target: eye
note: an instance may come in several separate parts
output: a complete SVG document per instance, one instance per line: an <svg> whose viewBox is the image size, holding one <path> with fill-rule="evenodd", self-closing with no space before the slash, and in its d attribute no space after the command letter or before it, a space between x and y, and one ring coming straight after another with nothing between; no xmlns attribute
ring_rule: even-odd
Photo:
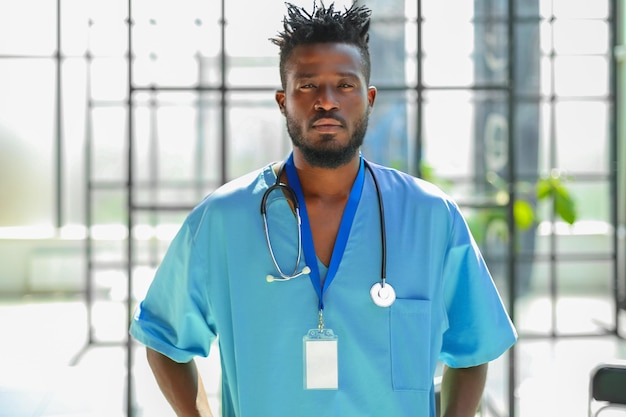
<svg viewBox="0 0 626 417"><path fill-rule="evenodd" d="M298 88L303 89L311 89L316 87L311 83L306 83L308 84L303 84Z"/></svg>
<svg viewBox="0 0 626 417"><path fill-rule="evenodd" d="M349 83L341 83L339 86L340 89L349 89L354 88L354 85Z"/></svg>

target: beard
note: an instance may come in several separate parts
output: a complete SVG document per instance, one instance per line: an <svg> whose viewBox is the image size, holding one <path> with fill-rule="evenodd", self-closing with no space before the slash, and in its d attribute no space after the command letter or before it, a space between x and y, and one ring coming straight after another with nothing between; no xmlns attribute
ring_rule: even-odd
<svg viewBox="0 0 626 417"><path fill-rule="evenodd" d="M308 142L304 135L301 125L287 113L286 116L287 130L294 146L300 150L304 158L309 165L320 168L335 169L350 162L358 153L363 143L368 124L368 115L367 113L356 123L354 131L346 145L337 144L334 140L335 135L329 134L321 134L321 145L315 146ZM324 113L317 116L310 122L310 126L317 120L324 118L331 118L340 121L344 127L346 125L345 121L335 116Z"/></svg>

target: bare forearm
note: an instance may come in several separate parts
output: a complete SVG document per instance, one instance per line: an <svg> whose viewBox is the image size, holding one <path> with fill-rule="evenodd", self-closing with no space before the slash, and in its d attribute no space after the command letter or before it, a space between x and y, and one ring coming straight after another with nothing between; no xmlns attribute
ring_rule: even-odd
<svg viewBox="0 0 626 417"><path fill-rule="evenodd" d="M474 417L480 402L483 393L487 372L488 364L483 364L478 366L469 368L452 368L446 367L443 374L441 392L441 405L442 417Z"/></svg>
<svg viewBox="0 0 626 417"><path fill-rule="evenodd" d="M212 417L208 402L202 382L197 370L195 363L191 361L187 363L178 363L163 355L151 349L147 348L147 358L159 386L164 395L176 413L180 417Z"/></svg>

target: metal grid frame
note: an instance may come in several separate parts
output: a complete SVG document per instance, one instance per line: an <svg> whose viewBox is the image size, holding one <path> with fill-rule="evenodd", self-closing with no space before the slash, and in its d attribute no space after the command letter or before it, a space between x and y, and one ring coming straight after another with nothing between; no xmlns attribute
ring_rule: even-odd
<svg viewBox="0 0 626 417"><path fill-rule="evenodd" d="M56 50L53 57L19 57L54 59L56 69L55 80L56 85L55 104L55 181L56 193L54 222L58 228L66 223L63 207L65 192L63 181L64 156L62 151L64 134L63 129L62 64L65 57L61 45L61 0L56 0L57 12ZM128 0L128 38L129 52L127 61L128 87L126 106L128 112L127 137L127 180L125 185L127 198L127 229L132 231L135 224L135 214L139 211L185 210L190 207L141 206L135 203L133 196L138 184L134 183L133 148L134 121L132 109L135 105L134 98L137 92L158 89L133 86L132 35L132 0ZM611 158L608 174L603 177L593 176L578 178L585 181L607 181L610 187L611 222L617 231L618 221L618 197L620 193L617 176L619 167L618 154L617 129L618 111L616 103L616 58L611 54L610 61L610 96L606 98L612 103L609 151ZM231 91L272 91L272 89L246 88L234 88L227 85L226 75L225 32L225 0L221 0L221 45L220 49L221 79L219 85L197 87L192 90L218 92L220 96L221 179L224 183L227 177L226 110L228 106L227 93ZM416 86L389 87L388 90L415 90L418 117L415 121L418 133L415 140L417 162L421 161L422 139L422 121L424 92L438 89L424 85L422 70L422 53L417 54L417 82ZM618 233L612 233L612 253L607 255L607 259L613 263L613 295L615 302L615 327L607 332L619 336L619 314L624 302L618 288L625 283L620 281L618 259ZM88 347L100 343L93 337L91 326L91 310L92 274L97 265L92 262L92 244L89 232L85 244L85 254L88 260L86 275L86 297L89 325ZM133 291L132 276L135 254L133 239L129 237L126 249L126 270L128 278L127 321L131 319L133 304L131 295ZM133 341L129 338L125 343L127 348L127 415L133 415L132 362ZM86 172L85 223L88 228L92 224L91 211L91 193L101 185L90 182L91 163L88 156L86 160ZM508 0L508 13L509 59L515 56L515 8L513 0ZM506 263L510 282L515 282L517 261L525 259L516 255L511 238ZM619 0L609 0L611 15L609 22L610 30L611 52L616 45L618 22L614 19ZM475 86L474 89L496 89L508 92L509 108L514 108L517 99L512 82L503 86ZM509 381L510 406L509 415L514 417L513 391L515 384L515 355L511 354ZM509 159L508 174L512 184L516 177L514 147L509 145ZM418 51L421 51L422 2L417 0L418 13L417 32ZM547 260L553 265L567 258L557 254L553 244ZM509 292L509 302L511 318L515 321L515 290ZM91 121L87 118L86 152L89 156L91 151L89 136ZM509 221L509 234L514 237L517 232L514 222ZM515 79L514 66L509 62L509 80ZM553 304L558 294L558 290L553 283L551 293ZM513 207L510 203L506 208L509 220L513 218ZM511 111L509 115L509 123L512 127L515 122L515 112ZM510 186L511 201L515 200L515 187ZM88 53L85 58L89 64L92 58ZM93 110L94 103L90 101L87 106ZM551 337L563 337L553 331ZM175 87L165 87L160 89L178 89ZM510 144L515 140L511 132ZM598 259L590 255L589 260ZM555 273L551 271L553 282ZM17 58L5 56L0 58ZM110 184L103 186L116 187Z"/></svg>

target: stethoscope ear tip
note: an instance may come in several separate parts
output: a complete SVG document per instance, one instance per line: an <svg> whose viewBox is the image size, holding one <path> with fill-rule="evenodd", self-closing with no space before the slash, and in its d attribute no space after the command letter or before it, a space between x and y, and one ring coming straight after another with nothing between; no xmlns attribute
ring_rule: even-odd
<svg viewBox="0 0 626 417"><path fill-rule="evenodd" d="M302 270L302 274L308 274L312 271L311 270L308 266L304 266Z"/></svg>
<svg viewBox="0 0 626 417"><path fill-rule="evenodd" d="M270 283L274 281L274 277L272 275L268 275L266 276L266 280L269 284Z"/></svg>

